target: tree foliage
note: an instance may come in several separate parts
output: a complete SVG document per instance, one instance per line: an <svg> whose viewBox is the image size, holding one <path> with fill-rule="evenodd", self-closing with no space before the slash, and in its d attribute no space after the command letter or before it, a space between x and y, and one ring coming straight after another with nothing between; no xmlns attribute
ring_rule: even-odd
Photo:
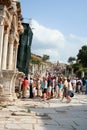
<svg viewBox="0 0 87 130"><path fill-rule="evenodd" d="M36 64L40 65L41 63L42 62L38 59L31 57L30 62L30 63L35 64Z"/></svg>
<svg viewBox="0 0 87 130"><path fill-rule="evenodd" d="M82 47L79 51L78 56L77 54L77 59L79 62L80 63L81 63L83 67L87 67L87 46L86 45Z"/></svg>
<svg viewBox="0 0 87 130"><path fill-rule="evenodd" d="M75 57L69 57L68 62L68 63L73 64L74 61L76 60Z"/></svg>
<svg viewBox="0 0 87 130"><path fill-rule="evenodd" d="M42 60L45 61L49 60L51 58L47 55L43 55Z"/></svg>

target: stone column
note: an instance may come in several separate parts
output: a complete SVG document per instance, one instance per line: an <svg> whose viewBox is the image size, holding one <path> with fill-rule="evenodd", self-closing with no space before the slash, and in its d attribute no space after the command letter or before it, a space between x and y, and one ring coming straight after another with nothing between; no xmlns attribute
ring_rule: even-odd
<svg viewBox="0 0 87 130"><path fill-rule="evenodd" d="M18 48L18 44L16 42L14 50L14 70L16 70L17 60L17 54Z"/></svg>
<svg viewBox="0 0 87 130"><path fill-rule="evenodd" d="M8 30L9 31L7 27L7 31L6 29L5 33L3 46L3 50L2 61L2 70L6 70L7 68L6 69L7 65L7 56L8 44L8 32L9 34Z"/></svg>
<svg viewBox="0 0 87 130"><path fill-rule="evenodd" d="M2 57L2 51L3 45L3 41L4 29L4 25L0 24L0 71L1 69ZM0 20L0 22L1 22L1 21Z"/></svg>
<svg viewBox="0 0 87 130"><path fill-rule="evenodd" d="M13 69L13 52L14 42L14 38L13 40L14 36L13 38L10 38L10 41L8 47L8 69L11 70ZM12 37L14 35L10 36Z"/></svg>

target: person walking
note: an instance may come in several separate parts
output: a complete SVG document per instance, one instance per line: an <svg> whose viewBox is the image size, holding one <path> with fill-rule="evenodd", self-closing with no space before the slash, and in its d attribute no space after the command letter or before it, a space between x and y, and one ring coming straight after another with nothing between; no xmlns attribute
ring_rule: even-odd
<svg viewBox="0 0 87 130"><path fill-rule="evenodd" d="M87 76L85 81L86 83L86 89L85 94L87 94Z"/></svg>
<svg viewBox="0 0 87 130"><path fill-rule="evenodd" d="M47 84L48 86L47 82L47 78L45 77L43 77L43 80L41 84L42 92L42 96L45 101L47 98Z"/></svg>
<svg viewBox="0 0 87 130"><path fill-rule="evenodd" d="M68 88L72 86L71 85L70 80L65 77L64 79L63 90L63 94L61 102L62 100L63 102L64 96L67 100L67 102L68 104L71 100L70 93L71 95L70 90L72 88Z"/></svg>
<svg viewBox="0 0 87 130"><path fill-rule="evenodd" d="M31 76L30 78L29 87L29 91L30 95L29 93L29 98L33 98L33 90L32 86L33 82L33 78Z"/></svg>
<svg viewBox="0 0 87 130"><path fill-rule="evenodd" d="M26 93L29 86L28 78L26 77L25 76L23 83L22 96L22 98L26 98Z"/></svg>
<svg viewBox="0 0 87 130"><path fill-rule="evenodd" d="M61 78L58 82L58 98L61 98L62 94L62 90L63 86L62 80Z"/></svg>
<svg viewBox="0 0 87 130"><path fill-rule="evenodd" d="M71 101L71 97L75 96L74 95L74 92L70 79L67 79L68 83L68 88L67 97L68 101L66 102L70 102Z"/></svg>
<svg viewBox="0 0 87 130"><path fill-rule="evenodd" d="M19 98L21 98L22 94L22 89L24 78L23 74L21 77L19 77L18 81L19 79Z"/></svg>

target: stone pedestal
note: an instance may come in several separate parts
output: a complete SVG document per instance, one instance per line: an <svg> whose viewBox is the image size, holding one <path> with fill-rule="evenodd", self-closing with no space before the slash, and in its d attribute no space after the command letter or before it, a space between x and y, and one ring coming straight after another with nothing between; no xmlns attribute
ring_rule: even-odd
<svg viewBox="0 0 87 130"><path fill-rule="evenodd" d="M9 70L5 70L4 72L4 70L0 72L0 102L12 102L16 100L17 98L15 92L15 84L16 78L18 74L18 72L16 71Z"/></svg>

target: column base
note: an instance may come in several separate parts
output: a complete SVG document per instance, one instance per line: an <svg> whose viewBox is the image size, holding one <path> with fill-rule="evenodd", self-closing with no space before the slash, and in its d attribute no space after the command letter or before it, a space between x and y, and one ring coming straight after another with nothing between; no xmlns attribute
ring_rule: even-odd
<svg viewBox="0 0 87 130"><path fill-rule="evenodd" d="M17 76L19 73L18 71L8 70L2 70L4 71L0 71L0 104L12 104L12 103L17 101L18 99L15 92L15 84Z"/></svg>

